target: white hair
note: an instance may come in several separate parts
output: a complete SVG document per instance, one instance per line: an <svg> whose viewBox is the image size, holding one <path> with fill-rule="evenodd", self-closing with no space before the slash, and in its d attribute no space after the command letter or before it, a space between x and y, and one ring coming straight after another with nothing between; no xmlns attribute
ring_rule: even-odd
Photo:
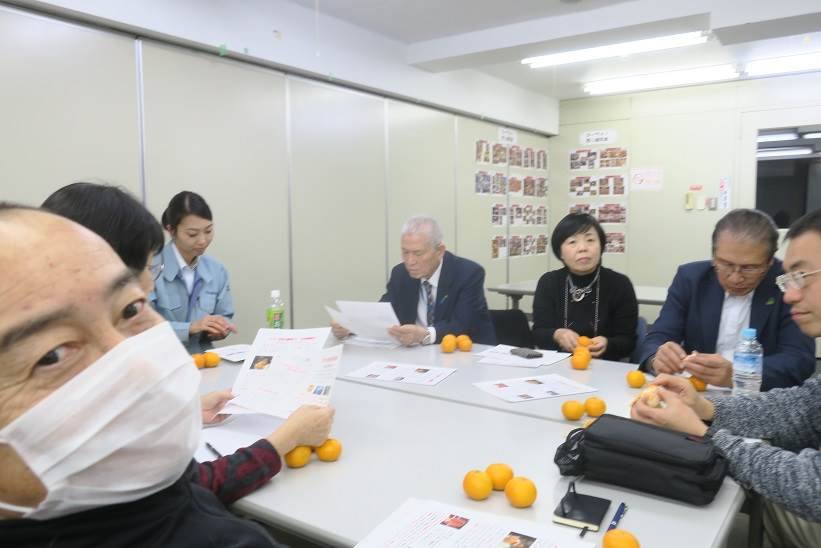
<svg viewBox="0 0 821 548"><path fill-rule="evenodd" d="M401 232L401 236L420 234L426 236L431 247L435 248L443 243L443 234L440 225L433 217L425 216L413 216L407 220L404 224Z"/></svg>

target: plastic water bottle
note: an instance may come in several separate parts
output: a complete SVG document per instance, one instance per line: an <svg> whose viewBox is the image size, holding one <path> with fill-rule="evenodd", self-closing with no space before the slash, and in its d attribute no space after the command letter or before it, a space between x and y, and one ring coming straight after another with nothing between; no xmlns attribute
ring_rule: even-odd
<svg viewBox="0 0 821 548"><path fill-rule="evenodd" d="M285 306L284 302L281 298L279 290L272 290L270 294L271 298L271 303L266 310L266 323L269 328L285 328Z"/></svg>
<svg viewBox="0 0 821 548"><path fill-rule="evenodd" d="M756 339L756 328L745 328L742 332L742 337L735 349L733 357L733 394L743 394L758 393L762 382L763 350L762 346Z"/></svg>

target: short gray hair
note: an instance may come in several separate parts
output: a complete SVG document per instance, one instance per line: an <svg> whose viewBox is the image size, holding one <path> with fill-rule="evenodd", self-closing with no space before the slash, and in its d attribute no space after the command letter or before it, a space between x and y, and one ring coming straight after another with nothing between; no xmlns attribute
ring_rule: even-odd
<svg viewBox="0 0 821 548"><path fill-rule="evenodd" d="M428 216L413 216L407 220L404 224L401 232L401 236L420 234L426 236L431 247L435 248L443 243L443 234L440 226L435 218Z"/></svg>
<svg viewBox="0 0 821 548"><path fill-rule="evenodd" d="M778 230L776 225L769 215L761 211L753 209L734 209L725 215L716 225L712 235L712 250L715 255L719 236L724 232L728 232L739 240L752 243L766 244L768 248L768 255L771 260L778 248Z"/></svg>

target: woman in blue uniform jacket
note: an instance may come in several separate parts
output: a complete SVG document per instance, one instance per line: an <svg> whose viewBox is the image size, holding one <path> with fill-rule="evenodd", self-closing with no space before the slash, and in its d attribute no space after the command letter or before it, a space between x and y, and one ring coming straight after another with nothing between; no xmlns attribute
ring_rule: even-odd
<svg viewBox="0 0 821 548"><path fill-rule="evenodd" d="M183 191L173 197L162 216L162 223L173 239L164 246L161 255L162 273L156 281L154 292L151 296L152 305L171 325L181 341L191 353L202 352L212 347L212 342L223 339L237 330L231 320L234 310L227 271L222 264L214 259L204 255L214 236L214 225L210 208L201 196L193 192Z"/></svg>

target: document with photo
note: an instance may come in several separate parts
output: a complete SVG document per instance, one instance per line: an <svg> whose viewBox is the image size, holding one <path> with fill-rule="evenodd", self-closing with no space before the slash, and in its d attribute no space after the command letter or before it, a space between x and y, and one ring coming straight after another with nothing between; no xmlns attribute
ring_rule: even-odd
<svg viewBox="0 0 821 548"><path fill-rule="evenodd" d="M449 548L592 548L595 544L580 540L577 535L560 529L552 525L481 512L457 506L429 500L411 498L406 501L364 539L357 544L355 548L419 548L426 547Z"/></svg>
<svg viewBox="0 0 821 548"><path fill-rule="evenodd" d="M273 329L260 329L232 388L235 398L226 406L224 413L236 414L251 413L262 413L286 419L295 409L304 404L328 405L343 347L339 345L327 349L323 348L329 336L330 328L295 330Z"/></svg>
<svg viewBox="0 0 821 548"><path fill-rule="evenodd" d="M378 381L394 382L432 386L437 384L456 371L454 368L436 367L425 365L404 364L380 361L369 364L346 375L346 377Z"/></svg>
<svg viewBox="0 0 821 548"><path fill-rule="evenodd" d="M541 376L535 376L474 383L477 388L494 396L509 402L517 402L556 397L561 397L576 394L594 392L598 390L593 387L582 384L557 374L550 374Z"/></svg>

